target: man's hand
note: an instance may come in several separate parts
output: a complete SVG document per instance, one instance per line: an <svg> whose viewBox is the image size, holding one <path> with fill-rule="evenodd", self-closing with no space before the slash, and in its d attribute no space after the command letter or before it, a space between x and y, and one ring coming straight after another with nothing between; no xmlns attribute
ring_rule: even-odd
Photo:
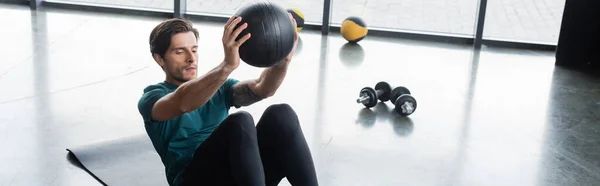
<svg viewBox="0 0 600 186"><path fill-rule="evenodd" d="M293 26L295 33L295 37L293 47L291 51L279 64L275 65L275 67L279 67L279 68L287 66L292 59L293 56L298 42L298 33L296 27L297 29L297 23L295 19L293 17L291 13L287 13L290 18L293 24Z"/></svg>
<svg viewBox="0 0 600 186"><path fill-rule="evenodd" d="M262 100L269 97L273 96L282 83L286 75L289 62L291 61L295 51L298 40L297 24L295 20L292 15L288 13L289 16L292 21L294 28L295 34L295 38L293 47L290 53L282 61L275 65L271 67L264 70L259 78L254 80L249 80L241 82L235 85L233 91L233 103L236 107L247 106Z"/></svg>
<svg viewBox="0 0 600 186"><path fill-rule="evenodd" d="M234 30L235 27L241 22L242 18L240 17L235 18L233 15L227 22L224 27L224 31L222 39L224 50L225 55L224 64L227 69L232 71L238 67L240 62L239 47L251 37L250 33L245 35L237 41L235 40L238 36L243 30L247 28L247 23L242 24L241 26Z"/></svg>

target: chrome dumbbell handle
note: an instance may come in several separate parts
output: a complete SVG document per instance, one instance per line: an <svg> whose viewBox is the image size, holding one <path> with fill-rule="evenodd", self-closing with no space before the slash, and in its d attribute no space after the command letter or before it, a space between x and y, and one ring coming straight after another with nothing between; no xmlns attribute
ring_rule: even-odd
<svg viewBox="0 0 600 186"><path fill-rule="evenodd" d="M367 94L362 94L360 98L357 99L357 103L363 103L367 102L370 98ZM383 90L377 90L376 93L377 96L381 96L384 92Z"/></svg>
<svg viewBox="0 0 600 186"><path fill-rule="evenodd" d="M409 102L406 102L400 106L401 109L403 113L407 114L411 114L413 113L415 108L414 107L413 103Z"/></svg>
<svg viewBox="0 0 600 186"><path fill-rule="evenodd" d="M361 97L356 100L358 104L359 103L366 104L370 98L368 95L365 94L364 93Z"/></svg>

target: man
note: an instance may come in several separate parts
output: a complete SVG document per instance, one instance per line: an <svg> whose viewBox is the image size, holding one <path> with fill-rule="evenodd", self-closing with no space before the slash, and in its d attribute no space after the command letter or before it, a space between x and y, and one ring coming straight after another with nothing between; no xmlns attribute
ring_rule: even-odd
<svg viewBox="0 0 600 186"><path fill-rule="evenodd" d="M292 185L318 185L312 157L294 110L287 104L272 105L267 108L256 125L251 115L242 111L229 115L228 110L233 106L238 107L250 105L273 95L283 81L289 64L292 60L293 52L277 65L265 69L258 79L240 81L227 77L239 66L240 60L238 52L239 47L252 36L248 34L236 41L237 36L247 27L246 23L234 30L235 26L243 20L239 17L231 17L225 25L222 40L225 56L222 62L204 75L197 77L198 55L197 51L199 34L189 21L182 19L169 19L156 26L152 31L150 37L150 47L154 59L165 73L165 81L146 87L138 103L138 109L144 121L146 131L164 165L168 183L174 185L277 185L285 176ZM295 20L289 15L295 25Z"/></svg>

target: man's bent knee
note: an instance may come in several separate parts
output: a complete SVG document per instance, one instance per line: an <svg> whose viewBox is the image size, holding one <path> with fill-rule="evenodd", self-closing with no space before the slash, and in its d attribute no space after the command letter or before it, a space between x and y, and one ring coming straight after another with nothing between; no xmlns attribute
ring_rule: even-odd
<svg viewBox="0 0 600 186"><path fill-rule="evenodd" d="M296 113L290 105L283 103L281 104L275 104L268 107L265 111L263 115L263 117L267 117L272 119L273 121L274 119L276 123L282 123L297 124L298 122L298 117Z"/></svg>
<svg viewBox="0 0 600 186"><path fill-rule="evenodd" d="M243 111L239 111L228 116L223 123L224 125L228 125L227 128L232 129L240 129L243 131L254 134L256 131L254 121L252 115L247 112Z"/></svg>
<svg viewBox="0 0 600 186"><path fill-rule="evenodd" d="M298 117L295 112L290 105L286 104L275 104L268 107L265 111L261 119L261 125L267 125L261 127L266 128L270 128L266 131L275 132L281 134L284 136L288 136L292 135L298 131L300 127L299 124Z"/></svg>
<svg viewBox="0 0 600 186"><path fill-rule="evenodd" d="M296 114L292 107L289 105L285 103L280 103L282 104L278 104L270 105L265 111L265 113L269 113L273 112L275 114L294 115L296 115Z"/></svg>

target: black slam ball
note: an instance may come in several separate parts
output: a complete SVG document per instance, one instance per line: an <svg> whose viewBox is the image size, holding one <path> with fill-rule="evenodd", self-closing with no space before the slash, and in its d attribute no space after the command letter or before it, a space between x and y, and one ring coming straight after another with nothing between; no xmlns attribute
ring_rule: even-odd
<svg viewBox="0 0 600 186"><path fill-rule="evenodd" d="M276 4L268 2L254 2L246 5L236 12L235 17L242 17L242 21L235 27L236 29L244 23L248 24L246 29L239 34L237 40L249 33L251 34L250 39L240 46L239 53L241 60L252 66L259 67L270 67L280 62L292 51L296 30L286 10Z"/></svg>

